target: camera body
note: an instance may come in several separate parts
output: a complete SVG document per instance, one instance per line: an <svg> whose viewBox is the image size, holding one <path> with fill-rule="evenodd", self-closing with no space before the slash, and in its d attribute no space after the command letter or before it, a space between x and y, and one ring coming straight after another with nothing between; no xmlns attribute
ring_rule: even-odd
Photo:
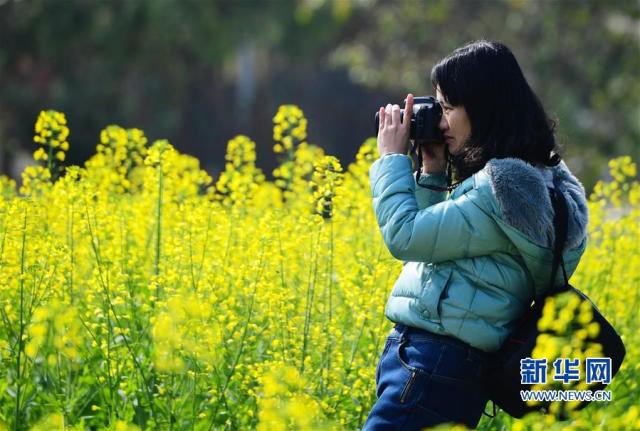
<svg viewBox="0 0 640 431"><path fill-rule="evenodd" d="M445 139L439 127L442 115L442 109L440 105L433 96L414 97L413 112L411 116L410 133L409 139L413 140L418 143L441 142ZM376 111L375 118L375 131L376 137L379 129L379 115ZM401 109L400 114L401 121L404 116L404 109Z"/></svg>

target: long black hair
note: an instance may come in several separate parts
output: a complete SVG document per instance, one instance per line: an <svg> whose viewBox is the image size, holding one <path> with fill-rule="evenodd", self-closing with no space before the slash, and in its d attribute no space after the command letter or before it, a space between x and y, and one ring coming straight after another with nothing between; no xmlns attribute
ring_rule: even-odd
<svg viewBox="0 0 640 431"><path fill-rule="evenodd" d="M483 168L488 160L495 158L515 157L531 163L555 166L560 162L554 134L555 122L549 119L540 101L528 84L514 55L505 45L497 42L481 40L469 43L457 49L434 66L431 72L431 80L434 90L438 87L449 104L464 107L471 123L471 136L464 144L459 154L448 156L458 180L464 179Z"/></svg>

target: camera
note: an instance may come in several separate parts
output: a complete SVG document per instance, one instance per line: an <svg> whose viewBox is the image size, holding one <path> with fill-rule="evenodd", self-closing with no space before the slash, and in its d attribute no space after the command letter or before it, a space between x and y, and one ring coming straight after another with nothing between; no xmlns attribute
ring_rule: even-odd
<svg viewBox="0 0 640 431"><path fill-rule="evenodd" d="M413 112L411 116L410 133L410 139L420 143L437 142L442 142L444 138L439 126L442 115L442 109L440 105L433 96L414 97ZM376 137L379 129L379 115L376 111L375 118L375 131ZM401 121L404 116L404 109L401 109L400 114Z"/></svg>

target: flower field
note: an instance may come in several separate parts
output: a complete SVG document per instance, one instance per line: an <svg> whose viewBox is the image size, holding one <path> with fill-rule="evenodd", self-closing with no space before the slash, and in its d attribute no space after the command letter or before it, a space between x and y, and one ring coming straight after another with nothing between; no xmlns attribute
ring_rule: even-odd
<svg viewBox="0 0 640 431"><path fill-rule="evenodd" d="M214 181L191 156L178 153L167 140L149 143L141 130L109 126L100 133L95 155L82 166L63 166L70 136L63 113L44 111L36 121L34 164L24 170L19 190L13 180L0 176L0 430L94 429L231 430L359 430L375 398L374 370L391 324L382 313L390 289L402 266L385 248L372 212L367 168L377 158L375 139L361 145L355 162L346 167L306 140L306 120L301 110L291 105L281 107L274 117L274 149L281 162L270 181L256 165L255 143L241 135L228 142L225 170ZM640 307L640 187L634 162L624 157L610 161L611 181L598 183L590 200L590 244L571 283L589 295L622 335L628 351L625 363L610 387L614 400L574 412L562 405L549 415L531 415L518 422L501 413L493 419L483 416L479 430L640 429L640 340L637 311ZM562 313L561 307L548 306L547 325L558 323L556 338L541 340L539 352L546 355L578 354L588 334L572 332L571 314ZM569 421L558 421L559 410L572 416Z"/></svg>

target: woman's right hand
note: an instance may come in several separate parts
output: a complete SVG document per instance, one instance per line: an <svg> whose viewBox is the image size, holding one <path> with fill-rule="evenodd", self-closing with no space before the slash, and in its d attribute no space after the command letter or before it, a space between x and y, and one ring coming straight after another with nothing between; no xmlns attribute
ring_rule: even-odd
<svg viewBox="0 0 640 431"><path fill-rule="evenodd" d="M422 173L441 173L446 171L445 142L440 143L436 143L422 144Z"/></svg>

